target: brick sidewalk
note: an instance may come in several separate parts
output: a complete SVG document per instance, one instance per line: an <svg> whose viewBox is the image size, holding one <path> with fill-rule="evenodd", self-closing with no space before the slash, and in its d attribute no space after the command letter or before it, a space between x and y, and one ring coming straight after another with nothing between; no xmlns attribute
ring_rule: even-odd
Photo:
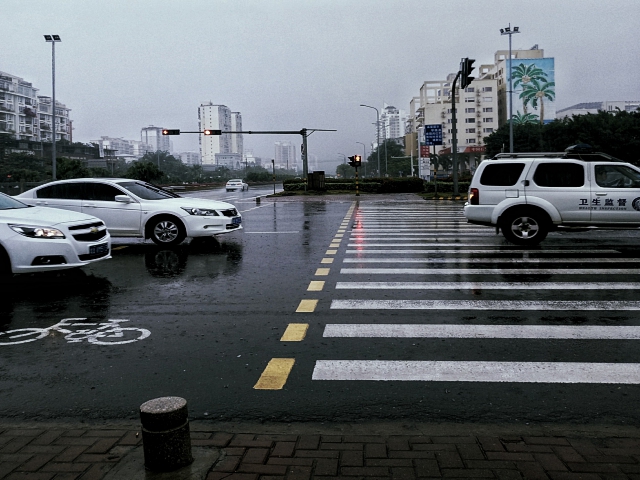
<svg viewBox="0 0 640 480"><path fill-rule="evenodd" d="M214 430L214 424L192 424L192 446L220 449L220 457L206 476L206 480L304 480L314 478L326 480L337 477L395 479L436 478L559 479L640 479L640 436L620 436L615 431L577 436L534 433L530 436L495 434L461 435L458 427L455 435L341 434L285 433L271 434L266 426L259 428L260 433L225 432ZM102 427L70 428L35 428L0 425L0 478L10 480L24 479L45 480L101 479L135 447L140 445L141 439L134 425L119 429ZM300 431L314 430L301 427ZM289 431L298 429L294 424Z"/></svg>

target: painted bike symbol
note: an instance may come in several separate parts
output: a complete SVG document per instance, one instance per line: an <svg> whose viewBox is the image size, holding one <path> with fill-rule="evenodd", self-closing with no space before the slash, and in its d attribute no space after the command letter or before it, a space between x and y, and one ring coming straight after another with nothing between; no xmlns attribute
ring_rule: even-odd
<svg viewBox="0 0 640 480"><path fill-rule="evenodd" d="M88 318L67 318L48 328L26 328L0 332L0 345L12 345L26 343L41 339L54 332L65 334L64 338L69 343L78 343L86 340L90 343L98 345L113 345L126 344L142 340L150 336L151 332L147 329L131 327L120 327L121 323L130 321L123 319L110 319L102 323L93 323L85 322Z"/></svg>

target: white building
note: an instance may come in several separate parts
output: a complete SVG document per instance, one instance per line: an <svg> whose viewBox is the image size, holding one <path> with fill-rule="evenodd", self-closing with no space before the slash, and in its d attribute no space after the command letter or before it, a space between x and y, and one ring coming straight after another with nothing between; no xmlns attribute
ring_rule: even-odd
<svg viewBox="0 0 640 480"><path fill-rule="evenodd" d="M150 146L152 152L163 151L172 152L172 144L169 137L162 135L162 127L149 126L141 129L141 142Z"/></svg>
<svg viewBox="0 0 640 480"><path fill-rule="evenodd" d="M37 95L38 89L34 88L32 84L19 77L0 71L0 133L7 133L19 140L46 141L52 141L52 119L53 115L50 97ZM56 100L55 127L56 140L65 140L72 141L72 128L69 116L70 109Z"/></svg>
<svg viewBox="0 0 640 480"><path fill-rule="evenodd" d="M183 152L179 154L178 155L183 164L188 165L200 165L201 163L201 158L199 153L190 151L191 152Z"/></svg>
<svg viewBox="0 0 640 480"><path fill-rule="evenodd" d="M291 142L281 141L277 141L275 144L275 154L274 159L276 165L283 169L292 169L296 168L297 161L296 158L296 148Z"/></svg>
<svg viewBox="0 0 640 480"><path fill-rule="evenodd" d="M252 150L245 150L243 156L245 164L251 166L262 166L262 160L260 157L256 157L253 152Z"/></svg>
<svg viewBox="0 0 640 480"><path fill-rule="evenodd" d="M618 111L625 111L630 112L640 110L640 101L606 101L602 102L591 102L581 103L556 111L556 118L560 119L574 116L575 115L596 114L600 111L610 112L614 113Z"/></svg>
<svg viewBox="0 0 640 480"><path fill-rule="evenodd" d="M101 136L99 140L92 140L89 142L99 145L101 153L105 149L115 151L115 157L124 159L128 161L136 160L142 157L145 153L157 151L149 145L140 141L134 140L129 140L122 138L117 138L106 136Z"/></svg>
<svg viewBox="0 0 640 480"><path fill-rule="evenodd" d="M223 133L240 130L234 130L234 126L242 128L241 114L237 112L232 113L226 105L215 105L211 102L201 104L198 109L199 131L207 129L222 130L222 135L199 135L200 151L203 167L226 167L232 169L242 168L242 159L243 140L241 134Z"/></svg>
<svg viewBox="0 0 640 480"><path fill-rule="evenodd" d="M407 116L405 111L397 109L396 107L385 104L380 115L380 137L381 141L388 139L393 139L403 141L407 122Z"/></svg>

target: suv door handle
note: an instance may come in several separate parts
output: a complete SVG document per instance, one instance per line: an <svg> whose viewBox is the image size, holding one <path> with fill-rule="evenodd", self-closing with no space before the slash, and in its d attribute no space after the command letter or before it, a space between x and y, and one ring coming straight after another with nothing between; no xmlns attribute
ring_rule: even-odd
<svg viewBox="0 0 640 480"><path fill-rule="evenodd" d="M596 196L605 196L609 194L606 193L600 193L596 192Z"/></svg>

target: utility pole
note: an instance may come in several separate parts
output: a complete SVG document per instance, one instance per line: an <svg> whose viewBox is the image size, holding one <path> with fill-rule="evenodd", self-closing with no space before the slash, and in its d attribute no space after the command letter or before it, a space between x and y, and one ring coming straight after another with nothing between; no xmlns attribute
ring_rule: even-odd
<svg viewBox="0 0 640 480"><path fill-rule="evenodd" d="M456 104L455 106L456 94L455 90L456 88L456 83L461 74L460 70L453 81L451 93L452 103L452 157L453 179L453 195L455 196L459 195L458 182L458 175L457 152L457 134L456 111Z"/></svg>

